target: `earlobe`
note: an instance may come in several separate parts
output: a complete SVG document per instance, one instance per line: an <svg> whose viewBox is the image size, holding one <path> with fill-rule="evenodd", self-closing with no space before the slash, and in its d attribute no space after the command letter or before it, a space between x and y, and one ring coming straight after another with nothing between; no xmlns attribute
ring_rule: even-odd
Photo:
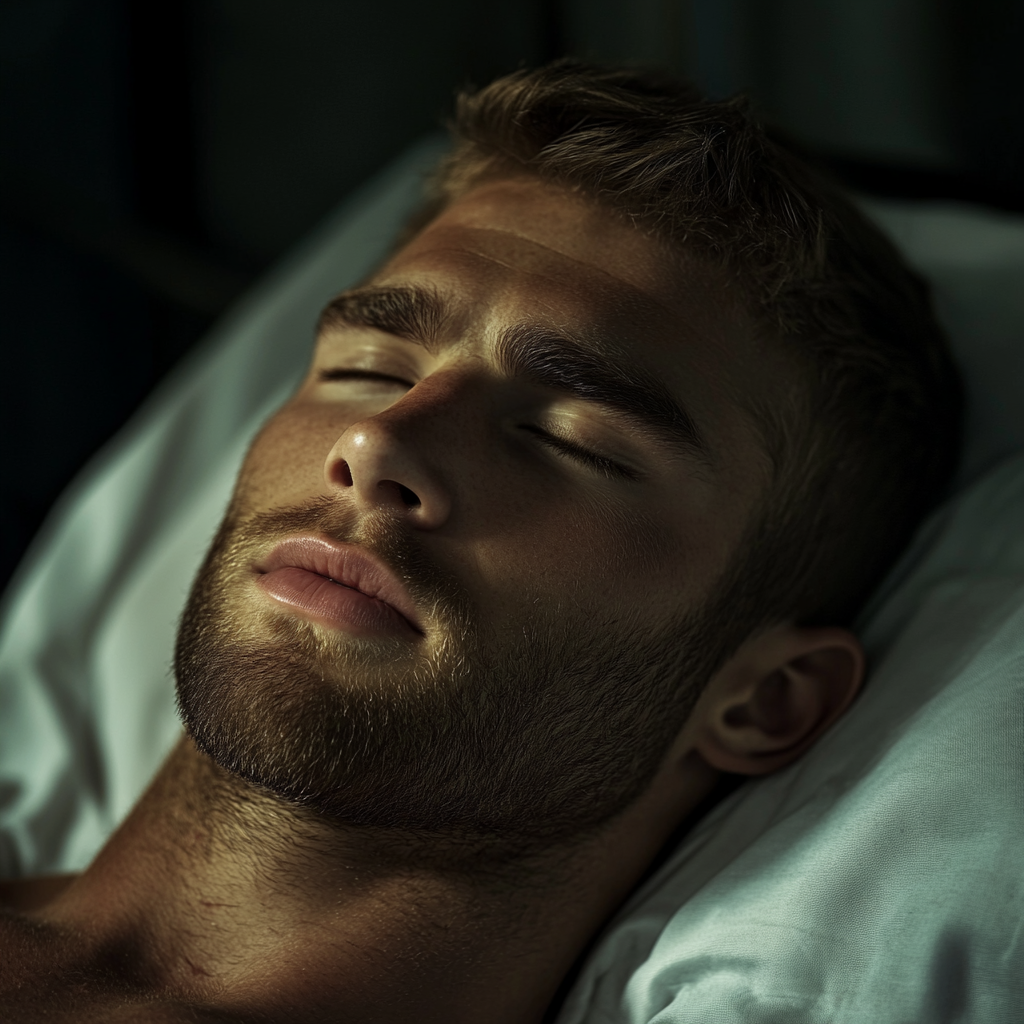
<svg viewBox="0 0 1024 1024"><path fill-rule="evenodd" d="M849 706L864 680L864 655L859 640L847 630L835 627L811 628L781 625L749 639L712 679L694 710L694 749L713 767L720 771L748 775L761 775L777 771L807 751Z"/></svg>

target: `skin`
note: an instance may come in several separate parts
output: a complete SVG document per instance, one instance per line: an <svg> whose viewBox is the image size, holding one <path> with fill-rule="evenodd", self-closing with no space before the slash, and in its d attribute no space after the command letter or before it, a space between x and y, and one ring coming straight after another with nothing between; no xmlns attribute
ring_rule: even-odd
<svg viewBox="0 0 1024 1024"><path fill-rule="evenodd" d="M762 344L723 282L586 199L531 178L483 185L455 203L374 276L374 284L429 285L451 300L450 314L429 347L364 326L324 330L307 381L257 438L241 473L236 499L245 512L271 509L328 495L361 511L390 506L437 564L457 577L495 637L523 622L523 594L571 597L596 616L640 606L653 623L700 604L729 559L766 483L767 462L744 396L783 393L794 372L780 354ZM415 845L326 823L221 771L184 738L133 813L81 877L6 887L6 897L25 912L0 919L0 1001L9 1020L163 1020L276 1020L540 1022L579 957L684 822L706 809L730 778L774 772L799 756L847 709L863 679L863 652L849 631L779 623L748 639L708 684L642 796L597 833L493 871L447 870ZM669 451L632 419L606 407L501 374L493 353L499 328L522 320L590 333L665 381L707 438L707 452ZM525 425L540 427L630 469L632 477L616 476L544 440ZM405 382L322 380L319 371L354 366Z"/></svg>

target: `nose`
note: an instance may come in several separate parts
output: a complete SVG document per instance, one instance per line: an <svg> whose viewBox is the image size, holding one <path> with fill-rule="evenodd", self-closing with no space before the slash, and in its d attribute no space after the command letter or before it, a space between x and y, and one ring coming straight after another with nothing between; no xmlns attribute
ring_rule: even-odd
<svg viewBox="0 0 1024 1024"><path fill-rule="evenodd" d="M324 468L325 481L332 491L350 492L357 505L365 509L386 508L398 513L419 529L437 529L447 521L451 513L452 499L439 467L430 464L429 437L433 432L424 428L424 420L437 413L426 396L409 392L397 403L381 413L353 424L339 437L328 454Z"/></svg>

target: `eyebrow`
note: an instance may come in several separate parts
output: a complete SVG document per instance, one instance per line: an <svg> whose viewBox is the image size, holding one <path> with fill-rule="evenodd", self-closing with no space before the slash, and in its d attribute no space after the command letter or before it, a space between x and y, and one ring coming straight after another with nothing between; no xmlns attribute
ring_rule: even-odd
<svg viewBox="0 0 1024 1024"><path fill-rule="evenodd" d="M503 329L497 348L498 363L506 374L526 379L541 386L568 393L586 401L601 404L626 415L657 440L671 448L682 449L685 454L710 458L706 441L691 417L667 387L652 374L640 367L628 364L560 331L533 324L517 324Z"/></svg>
<svg viewBox="0 0 1024 1024"><path fill-rule="evenodd" d="M335 328L345 327L366 327L380 330L419 344L432 353L439 349L442 331L449 318L445 303L432 288L406 286L396 287L365 286L341 293L329 302L320 315L317 326L317 336Z"/></svg>
<svg viewBox="0 0 1024 1024"><path fill-rule="evenodd" d="M687 455L710 461L710 446L690 415L662 381L645 369L608 353L596 340L534 323L516 323L501 329L495 356L499 367L506 374L616 410L631 419L656 441ZM444 327L451 318L445 302L435 290L418 286L367 286L342 293L330 302L319 317L318 334L337 327L350 326L375 328L423 346L432 354L442 347Z"/></svg>

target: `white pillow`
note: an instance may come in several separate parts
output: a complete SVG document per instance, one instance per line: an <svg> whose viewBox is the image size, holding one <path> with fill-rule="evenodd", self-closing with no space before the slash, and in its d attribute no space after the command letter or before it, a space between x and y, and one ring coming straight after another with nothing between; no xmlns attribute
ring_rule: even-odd
<svg viewBox="0 0 1024 1024"><path fill-rule="evenodd" d="M876 668L861 700L810 754L786 771L742 788L711 813L629 905L593 951L560 1021L953 1021L963 1005L970 1021L1006 1020L1022 952L1012 922L1021 920L1021 697L1023 468L1018 461L973 487L936 518L875 603L865 635ZM297 382L307 357L315 317L326 299L373 268L418 200L420 180L444 144L432 138L410 152L342 208L297 254L259 286L156 395L64 497L8 593L0 649L0 875L15 876L83 868L129 809L178 734L170 669L177 615L228 497L239 461L254 431ZM963 483L1024 443L1024 224L964 207L873 203L868 206L933 281L973 398Z"/></svg>

